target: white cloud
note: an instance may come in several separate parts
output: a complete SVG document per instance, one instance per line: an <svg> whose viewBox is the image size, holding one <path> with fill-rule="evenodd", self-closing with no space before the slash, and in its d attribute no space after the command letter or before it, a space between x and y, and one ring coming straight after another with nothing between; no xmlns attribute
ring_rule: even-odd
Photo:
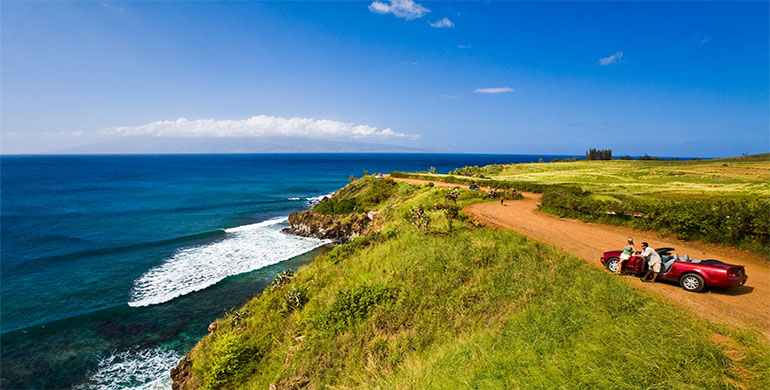
<svg viewBox="0 0 770 390"><path fill-rule="evenodd" d="M71 131L67 132L63 131L61 132L42 132L41 135L48 136L53 136L57 137L62 136L70 136L79 137L83 135L83 131Z"/></svg>
<svg viewBox="0 0 770 390"><path fill-rule="evenodd" d="M493 94L512 92L516 90L509 87L496 87L492 88L478 88L472 91L476 93Z"/></svg>
<svg viewBox="0 0 770 390"><path fill-rule="evenodd" d="M616 53L610 56L602 58L599 59L599 64L605 66L603 65L608 65L619 62L622 58L623 56L623 52L616 52Z"/></svg>
<svg viewBox="0 0 770 390"><path fill-rule="evenodd" d="M310 118L285 118L272 116L261 115L242 120L226 120L204 119L190 120L183 118L175 120L164 120L136 126L122 126L111 128L108 133L117 135L132 136L183 137L255 137L278 136L326 137L342 137L365 138L373 137L386 138L418 138L419 136L396 132L389 128L380 130L376 127L322 119L318 120Z"/></svg>
<svg viewBox="0 0 770 390"><path fill-rule="evenodd" d="M454 23L450 20L448 18L444 18L442 19L432 23L430 23L430 26L436 28L450 28L454 27Z"/></svg>
<svg viewBox="0 0 770 390"><path fill-rule="evenodd" d="M389 4L384 2L375 1L369 5L369 10L376 13L383 14L392 13L394 16L408 20L412 20L417 18L421 18L425 14L431 11L430 10L416 3L412 0L390 0Z"/></svg>
<svg viewBox="0 0 770 390"><path fill-rule="evenodd" d="M467 45L459 44L457 47L457 48L462 49L467 49L471 48L471 45Z"/></svg>
<svg viewBox="0 0 770 390"><path fill-rule="evenodd" d="M704 44L710 41L710 36L708 35L703 35L699 42L702 44Z"/></svg>

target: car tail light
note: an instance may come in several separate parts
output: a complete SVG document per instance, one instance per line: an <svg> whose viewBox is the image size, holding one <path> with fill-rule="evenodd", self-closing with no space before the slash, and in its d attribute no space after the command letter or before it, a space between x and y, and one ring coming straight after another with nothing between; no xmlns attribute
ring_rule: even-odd
<svg viewBox="0 0 770 390"><path fill-rule="evenodd" d="M743 274L743 269L741 268L730 268L732 269L728 269L727 274L728 277L735 277L739 276Z"/></svg>

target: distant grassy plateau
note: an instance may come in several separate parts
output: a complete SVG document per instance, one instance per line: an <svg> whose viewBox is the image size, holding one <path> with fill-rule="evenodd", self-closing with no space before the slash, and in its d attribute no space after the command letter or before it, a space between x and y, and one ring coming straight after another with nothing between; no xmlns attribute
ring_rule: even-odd
<svg viewBox="0 0 770 390"><path fill-rule="evenodd" d="M730 158L706 160L586 160L496 165L460 168L448 174L392 172L393 177L421 179L468 185L475 184L483 187L510 188L543 194L540 210L554 214L594 222L621 225L673 234L683 240L700 240L747 249L768 257L770 221L770 153Z"/></svg>
<svg viewBox="0 0 770 390"><path fill-rule="evenodd" d="M504 181L537 183L542 184L574 184L595 194L615 194L637 196L669 197L679 195L691 196L696 195L742 197L770 196L770 154L757 155L711 160L655 160L651 161L629 160L583 160L562 162L492 165L475 169L471 167L466 168L466 176ZM451 175L430 175L438 178ZM456 173L463 173L461 169Z"/></svg>

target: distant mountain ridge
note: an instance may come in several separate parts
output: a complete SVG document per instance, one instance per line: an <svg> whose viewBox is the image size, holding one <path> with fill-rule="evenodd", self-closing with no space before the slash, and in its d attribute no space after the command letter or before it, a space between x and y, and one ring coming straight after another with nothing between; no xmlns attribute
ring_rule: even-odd
<svg viewBox="0 0 770 390"><path fill-rule="evenodd" d="M203 137L176 138L166 137L140 137L128 137L75 147L52 150L50 154L157 154L252 153L413 153L436 152L431 149L398 145L336 140L326 140L314 138L290 137L265 137L253 138L245 137L225 138Z"/></svg>

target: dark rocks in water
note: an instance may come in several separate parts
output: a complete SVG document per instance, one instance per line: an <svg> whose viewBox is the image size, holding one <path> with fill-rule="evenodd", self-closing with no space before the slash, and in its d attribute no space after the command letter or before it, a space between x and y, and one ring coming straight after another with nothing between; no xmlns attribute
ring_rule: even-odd
<svg viewBox="0 0 770 390"><path fill-rule="evenodd" d="M343 217L338 216L336 217L319 213L312 210L291 213L289 217L289 222L291 227L283 230L284 233L305 237L310 237L322 239L329 239L336 243L344 243L351 239L368 233L371 227L375 214L371 213L367 214L350 214Z"/></svg>

